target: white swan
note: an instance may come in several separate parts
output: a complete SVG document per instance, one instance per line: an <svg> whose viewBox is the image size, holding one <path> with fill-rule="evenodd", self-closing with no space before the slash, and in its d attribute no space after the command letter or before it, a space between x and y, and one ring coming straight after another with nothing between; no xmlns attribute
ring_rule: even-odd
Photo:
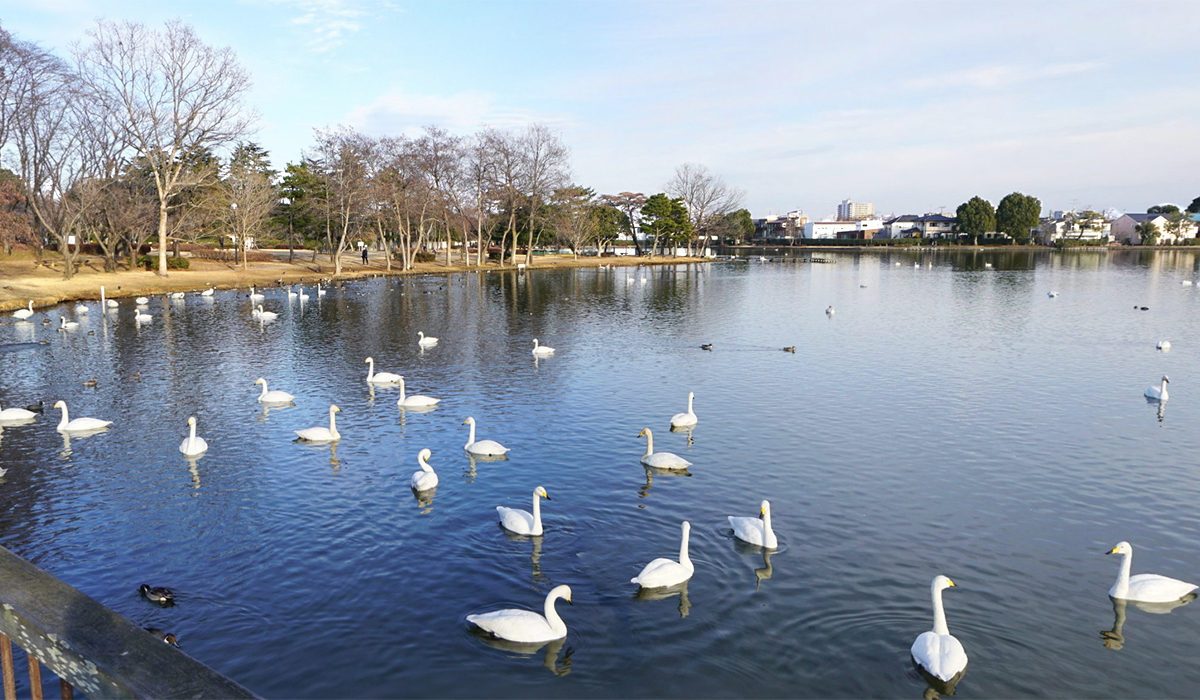
<svg viewBox="0 0 1200 700"><path fill-rule="evenodd" d="M682 539L680 547L679 561L663 558L655 559L645 566L639 575L630 581L644 588L657 588L673 586L684 582L690 579L694 572L694 566L688 556L688 546L690 530L690 523L685 520L682 524Z"/></svg>
<svg viewBox="0 0 1200 700"><path fill-rule="evenodd" d="M406 396L405 389L405 384L403 376L399 376L400 397L397 402L397 405L406 408L418 408L434 406L440 402L440 400L429 396L421 395Z"/></svg>
<svg viewBox="0 0 1200 700"><path fill-rule="evenodd" d="M1116 581L1109 591L1111 598L1149 603L1170 603L1175 602L1197 590L1197 585L1154 574L1141 574L1130 577L1132 546L1127 542L1121 541L1105 554L1121 554L1123 558Z"/></svg>
<svg viewBox="0 0 1200 700"><path fill-rule="evenodd" d="M74 308L74 312L77 314L89 314L89 307L81 302L78 302Z"/></svg>
<svg viewBox="0 0 1200 700"><path fill-rule="evenodd" d="M945 576L940 575L935 577L931 586L934 615L933 629L918 636L911 648L911 655L918 665L931 675L943 681L949 681L965 669L968 659L962 644L948 630L942 600L942 590L956 585Z"/></svg>
<svg viewBox="0 0 1200 700"><path fill-rule="evenodd" d="M287 295L289 300L296 299L298 295L289 284Z"/></svg>
<svg viewBox="0 0 1200 700"><path fill-rule="evenodd" d="M267 381L261 377L256 380L255 385L261 384L263 388L257 400L263 403L287 403L293 401L295 397L289 393L278 390L268 391Z"/></svg>
<svg viewBox="0 0 1200 700"><path fill-rule="evenodd" d="M473 417L467 417L462 424L470 426L468 440L464 447L467 452L477 455L486 456L497 456L505 454L510 449L493 440L475 440L475 429L476 425Z"/></svg>
<svg viewBox="0 0 1200 700"><path fill-rule="evenodd" d="M695 426L699 420L693 410L694 393L689 391L687 412L683 413L675 414L671 419L670 423L672 427L681 428Z"/></svg>
<svg viewBox="0 0 1200 700"><path fill-rule="evenodd" d="M276 319L278 315L277 313L263 310L263 306L260 304L257 308L256 314L259 319L263 321L272 321Z"/></svg>
<svg viewBox="0 0 1200 700"><path fill-rule="evenodd" d="M429 490L435 488L438 484L438 477L432 468L428 465L427 460L431 455L431 451L427 448L421 450L418 456L418 462L421 470L413 473L410 482L411 489L418 492Z"/></svg>
<svg viewBox="0 0 1200 700"><path fill-rule="evenodd" d="M547 346L540 346L537 338L533 338L534 347L532 351L532 355L539 357L549 356L555 353L555 349Z"/></svg>
<svg viewBox="0 0 1200 700"><path fill-rule="evenodd" d="M169 294L169 298L173 300L181 300L185 299L185 294L182 292L176 292Z"/></svg>
<svg viewBox="0 0 1200 700"><path fill-rule="evenodd" d="M497 506L496 510L500 519L500 523L504 529L520 535L541 536L543 532L540 509L540 498L551 500L546 491L541 485L533 490L532 514L523 510Z"/></svg>
<svg viewBox="0 0 1200 700"><path fill-rule="evenodd" d="M0 421L18 421L33 418L38 414L21 408L10 408L8 409L0 409Z"/></svg>
<svg viewBox="0 0 1200 700"><path fill-rule="evenodd" d="M425 336L424 333L419 331L418 333L419 337L418 345L421 347L431 347L438 344L439 339L435 337Z"/></svg>
<svg viewBox="0 0 1200 700"><path fill-rule="evenodd" d="M302 284L299 292L299 300L302 302L310 300L310 295L304 292Z"/></svg>
<svg viewBox="0 0 1200 700"><path fill-rule="evenodd" d="M1164 402L1169 399L1169 395L1167 385L1169 382L1169 376L1163 375L1161 379L1161 384L1157 387L1152 386L1147 388L1144 393L1145 398L1155 401Z"/></svg>
<svg viewBox="0 0 1200 700"><path fill-rule="evenodd" d="M135 309L135 314L134 318L136 322L149 322L153 320L153 316L149 313L145 313L139 309Z"/></svg>
<svg viewBox="0 0 1200 700"><path fill-rule="evenodd" d="M60 316L60 326L59 330L62 331L74 330L79 327L79 323L72 321L68 321L63 317Z"/></svg>
<svg viewBox="0 0 1200 700"><path fill-rule="evenodd" d="M140 296L135 299L135 303L140 306L144 306L149 304L150 300L148 297Z"/></svg>
<svg viewBox="0 0 1200 700"><path fill-rule="evenodd" d="M318 297L325 296L328 291L322 288L320 283L318 281L316 289Z"/></svg>
<svg viewBox="0 0 1200 700"><path fill-rule="evenodd" d="M666 452L654 453L653 448L653 437L650 428L644 428L637 437L647 437L647 451L640 460L643 465L654 468L679 470L688 468L692 463L681 457L672 453Z"/></svg>
<svg viewBox="0 0 1200 700"><path fill-rule="evenodd" d="M215 290L211 286L200 293L200 296L209 297L213 296Z"/></svg>
<svg viewBox="0 0 1200 700"><path fill-rule="evenodd" d="M400 375L388 372L384 372L374 373L374 362L372 357L369 357L364 360L369 366L369 371L366 380L368 383L381 384L397 384L401 379Z"/></svg>
<svg viewBox="0 0 1200 700"><path fill-rule="evenodd" d="M189 437L184 440L179 447L179 451L186 456L194 456L199 455L207 451L208 447L207 443L203 438L197 437L196 432L197 419L193 416L187 420L190 430Z"/></svg>
<svg viewBox="0 0 1200 700"><path fill-rule="evenodd" d="M1171 348L1171 343L1167 340L1161 340L1156 345L1156 349L1166 352L1169 352Z"/></svg>
<svg viewBox="0 0 1200 700"><path fill-rule="evenodd" d="M61 409L62 413L62 417L56 429L61 432L82 432L98 430L105 428L112 424L112 421L108 421L87 417L70 420L67 405L62 400L56 402L53 408Z"/></svg>
<svg viewBox="0 0 1200 700"><path fill-rule="evenodd" d="M250 296L249 294L249 299L253 302L261 301L265 299L264 295L260 293L257 293L255 286L252 286Z"/></svg>
<svg viewBox="0 0 1200 700"><path fill-rule="evenodd" d="M545 600L543 616L531 611L516 609L504 609L482 614L467 615L467 621L498 638L514 642L540 644L564 638L567 634L567 627L555 610L554 602L561 597L571 604L571 591L568 585L559 585L550 591Z"/></svg>
<svg viewBox="0 0 1200 700"><path fill-rule="evenodd" d="M116 309L119 307L119 303L111 298L106 301L106 307L109 309Z"/></svg>
<svg viewBox="0 0 1200 700"><path fill-rule="evenodd" d="M29 318L33 315L33 300L30 300L28 304L28 308L19 309L12 314L12 317L21 320L25 320Z"/></svg>
<svg viewBox="0 0 1200 700"><path fill-rule="evenodd" d="M771 526L769 501L762 500L760 510L760 518L731 516L727 516L736 537L746 542L773 550L778 547L777 538Z"/></svg>
<svg viewBox="0 0 1200 700"><path fill-rule="evenodd" d="M315 427L294 431L298 435L301 440L312 442L330 442L340 440L340 433L337 431L335 421L335 413L341 410L335 405L331 405L329 411L329 417L330 421L329 428L321 427Z"/></svg>

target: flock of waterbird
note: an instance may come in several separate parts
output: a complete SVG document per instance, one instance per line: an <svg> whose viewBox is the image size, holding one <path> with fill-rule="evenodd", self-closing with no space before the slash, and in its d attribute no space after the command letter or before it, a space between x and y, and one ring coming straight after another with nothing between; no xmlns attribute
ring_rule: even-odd
<svg viewBox="0 0 1200 700"><path fill-rule="evenodd" d="M965 671L968 660L963 644L949 632L941 592L956 585L947 576L937 575L931 585L933 628L918 635L910 650L914 663L926 678L951 691ZM560 584L546 595L542 614L514 607L466 616L467 621L487 634L509 642L538 645L564 639L569 631L554 607L559 598L571 602L571 588ZM1122 541L1105 553L1122 555L1117 578L1108 594L1115 600L1149 604L1179 605L1196 598L1197 585L1155 574L1131 575L1133 547ZM662 589L681 585L692 578L695 568L688 555L690 523L684 520L678 560L660 557L649 562L630 582L647 589ZM500 526L513 534L536 537L544 534L540 501L551 497L540 484L533 490L531 511L496 506ZM727 517L735 538L771 551L780 545L772 526L769 500L762 500L758 517ZM366 357L368 385L399 387L398 406L405 408L430 408L441 402L431 396L406 394L404 376L390 372L376 372L373 357ZM652 431L646 427L637 436L647 438L646 451L640 461L645 467L664 470L684 470L693 463L671 452L655 452ZM70 419L66 402L59 400L53 406L63 412L57 430L65 434L87 434L105 431L113 422L87 417ZM474 456L496 457L505 455L510 449L491 439L476 440L475 418L467 417L462 423L470 428L464 450ZM333 404L329 407L329 427L319 426L294 431L299 442L324 443L340 441L335 415L342 409ZM409 485L417 496L438 486L438 476L428 462L433 453L427 447L418 453L419 470L412 474ZM189 434L178 449L186 457L197 457L207 451L208 443L198 435L195 416L188 418ZM31 422L42 409L33 407L0 409L0 427ZM256 400L265 405L293 405L295 397L284 391L269 389L265 377L255 381L262 389ZM694 410L695 394L689 391L686 411L672 416L669 425L674 429L691 429L699 423ZM253 317L263 322L274 320L278 314L263 309L264 296L252 286L249 296ZM174 595L169 589L142 585L138 591L147 599L160 604L173 604ZM1169 399L1167 375L1163 375L1159 385L1148 387L1143 394L1148 401L1164 403ZM145 310L149 297L136 298L135 320L142 324L154 318ZM12 313L17 322L27 322L35 313L32 299L27 306ZM541 345L535 337L531 354L539 359L553 355L556 349ZM418 346L424 350L438 345L439 339L418 331ZM306 301L311 296L287 287L288 300ZM60 316L60 331L76 330L80 324ZM147 628L166 643L176 644L174 635ZM101 305L111 311L119 306L116 301L105 298L101 287ZM1172 344L1164 339L1155 348L1168 353ZM78 314L88 314L88 307L80 302L73 309ZM208 288L198 295L211 298L215 290ZM170 299L183 299L183 292L169 294ZM318 283L316 290L319 298L327 293ZM831 318L835 313L832 304L824 312ZM1053 299L1060 295L1053 290L1046 295ZM701 349L712 350L711 343Z"/></svg>

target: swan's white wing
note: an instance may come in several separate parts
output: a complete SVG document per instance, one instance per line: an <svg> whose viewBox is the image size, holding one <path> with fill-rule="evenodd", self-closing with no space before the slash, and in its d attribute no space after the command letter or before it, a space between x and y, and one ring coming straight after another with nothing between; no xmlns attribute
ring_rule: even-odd
<svg viewBox="0 0 1200 700"><path fill-rule="evenodd" d="M510 450L494 440L479 440L466 447L467 451L473 453L488 456L501 455Z"/></svg>
<svg viewBox="0 0 1200 700"><path fill-rule="evenodd" d="M743 517L727 516L736 537L748 543L763 546L765 542L764 524L761 519L750 517Z"/></svg>
<svg viewBox="0 0 1200 700"><path fill-rule="evenodd" d="M261 396L259 400L265 403L284 403L294 401L294 396L285 392L277 390L272 390Z"/></svg>
<svg viewBox="0 0 1200 700"><path fill-rule="evenodd" d="M1155 574L1139 574L1130 577L1127 595L1123 598L1130 600L1157 603L1165 603L1177 601L1197 589L1197 585Z"/></svg>
<svg viewBox="0 0 1200 700"><path fill-rule="evenodd" d="M408 396L401 405L408 407L412 407L433 406L440 402L440 399L436 399L428 396L420 395L414 395L412 396Z"/></svg>
<svg viewBox="0 0 1200 700"><path fill-rule="evenodd" d="M333 437L328 428L322 427L315 427L306 429L294 431L301 439L311 441L332 441Z"/></svg>
<svg viewBox="0 0 1200 700"><path fill-rule="evenodd" d="M400 380L400 376L396 374L388 372L379 372L374 374L373 378L371 379L372 383L398 383Z"/></svg>
<svg viewBox="0 0 1200 700"><path fill-rule="evenodd" d="M106 421L98 419L84 417L71 420L63 429L69 431L79 431L98 430L111 425L112 421Z"/></svg>
<svg viewBox="0 0 1200 700"><path fill-rule="evenodd" d="M194 439L188 437L180 444L180 452L186 455L197 455L207 451L208 446L205 440L199 436Z"/></svg>
<svg viewBox="0 0 1200 700"><path fill-rule="evenodd" d="M675 415L671 418L670 425L678 427L685 427L695 425L698 423L697 416L693 413L680 413Z"/></svg>
<svg viewBox="0 0 1200 700"><path fill-rule="evenodd" d="M693 572L678 562L670 559L658 558L647 564L639 575L630 581L646 588L653 588L673 586L689 579Z"/></svg>
<svg viewBox="0 0 1200 700"><path fill-rule="evenodd" d="M500 522L504 528L518 534L532 534L534 527L534 516L527 511L499 506L496 509L499 516Z"/></svg>
<svg viewBox="0 0 1200 700"><path fill-rule="evenodd" d="M657 452L648 456L644 456L641 460L643 464L650 467L662 469L684 469L692 464L692 463L672 453L666 452Z"/></svg>
<svg viewBox="0 0 1200 700"><path fill-rule="evenodd" d="M487 613L466 616L467 621L500 638L516 642L533 643L551 641L562 637L553 632L545 618L540 614L529 611L516 609L505 609Z"/></svg>
<svg viewBox="0 0 1200 700"><path fill-rule="evenodd" d="M919 665L932 675L944 681L949 681L966 667L968 659L964 649L959 641L951 635L940 635L928 630L917 637L911 649L912 656Z"/></svg>
<svg viewBox="0 0 1200 700"><path fill-rule="evenodd" d="M19 408L11 408L0 411L0 421L6 421L25 420L37 416L34 412Z"/></svg>
<svg viewBox="0 0 1200 700"><path fill-rule="evenodd" d="M438 478L436 473L421 470L413 473L410 483L411 488L417 491L423 491L432 489L438 485Z"/></svg>

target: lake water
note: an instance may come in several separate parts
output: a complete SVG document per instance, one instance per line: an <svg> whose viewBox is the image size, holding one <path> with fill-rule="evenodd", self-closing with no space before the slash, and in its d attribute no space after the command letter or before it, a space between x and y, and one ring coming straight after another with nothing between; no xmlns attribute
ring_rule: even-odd
<svg viewBox="0 0 1200 700"><path fill-rule="evenodd" d="M281 316L264 327L250 317L245 292L150 303L153 323L136 326L131 299L105 321L95 306L76 332L53 331L67 306L44 312L55 324L0 325L0 344L49 339L50 345L0 352L0 400L6 408L45 399L48 415L0 434L0 543L138 623L175 632L187 653L266 697L921 697L927 686L910 662L909 646L931 623L929 581L944 573L958 585L944 594L949 626L971 657L958 697L1192 697L1200 686L1200 604L1154 615L1129 605L1114 636L1115 609L1107 595L1120 562L1103 554L1121 539L1135 546L1133 570L1200 582L1200 285L1195 252L957 253L902 252L824 253L837 264L781 262L475 274L354 282L302 306L271 289L264 305ZM569 637L531 654L496 647L471 632L465 616L510 605L538 610L547 591L570 584L575 604L558 603ZM630 581L651 558L677 556L681 521L692 523L693 580L664 599L641 598ZM734 541L725 516L753 515L767 497L781 545L772 555ZM545 486L543 538L509 537L496 524L495 505L527 508L535 486ZM381 370L405 374L409 390L443 399L432 413L400 412L395 389L366 386L366 356ZM679 453L694 463L689 476L650 474L640 466L643 427L654 429L655 450ZM49 406L60 398L78 415L115 420L105 433L63 440ZM511 449L508 461L471 461L463 451L466 417ZM296 444L292 430L326 424L331 402L341 407L337 447ZM441 482L431 501L419 503L407 484L424 447ZM256 403L258 376L297 396L295 406L265 410ZM177 452L192 414L211 449L192 463ZM667 430L691 390L700 421L690 436ZM160 609L137 595L141 583L173 587L178 605ZM1173 396L1162 412L1141 395L1166 372ZM530 351L535 336L558 353L535 363ZM442 339L431 351L417 348L418 330Z"/></svg>

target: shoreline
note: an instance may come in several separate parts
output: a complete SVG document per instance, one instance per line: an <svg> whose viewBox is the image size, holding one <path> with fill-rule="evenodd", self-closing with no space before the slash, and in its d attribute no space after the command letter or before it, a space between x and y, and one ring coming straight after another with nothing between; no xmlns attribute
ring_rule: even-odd
<svg viewBox="0 0 1200 700"><path fill-rule="evenodd" d="M165 278L152 271L123 269L109 274L103 271L103 259L91 256L79 259L75 276L69 280L63 278L61 262L48 255L41 260L15 255L0 259L0 314L25 307L32 298L35 309L76 301L99 301L101 285L105 287L105 296L112 299L177 292L198 292L209 287L217 289L247 288L253 286L267 288L291 284L306 285L334 279L334 264L328 260L285 262L253 262L246 271L230 263L190 258L188 270L172 270ZM340 281L386 276L430 275L469 272L519 271L519 266L489 262L481 267L457 261L448 266L442 261L415 264L412 270L402 270L396 263L390 271L381 263L362 264L357 254L343 255L341 274L335 278ZM530 270L578 267L664 265L688 264L715 261L708 258L658 256L654 258L627 256L574 258L568 255L537 256L525 269Z"/></svg>

